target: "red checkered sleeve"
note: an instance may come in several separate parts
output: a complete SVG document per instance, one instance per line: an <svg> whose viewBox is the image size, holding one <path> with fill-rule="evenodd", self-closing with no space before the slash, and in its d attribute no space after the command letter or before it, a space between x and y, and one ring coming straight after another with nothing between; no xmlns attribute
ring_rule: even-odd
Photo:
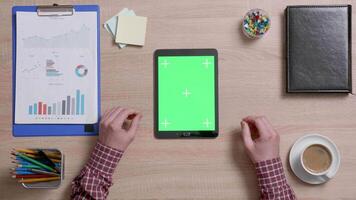
<svg viewBox="0 0 356 200"><path fill-rule="evenodd" d="M117 165L123 154L123 152L119 150L110 147L97 142L89 160L78 176L72 181L72 191L71 198L77 200L93 199L98 200L106 199L109 192L109 188L112 184L112 176Z"/></svg>
<svg viewBox="0 0 356 200"><path fill-rule="evenodd" d="M280 157L268 160L259 162L255 164L259 188L260 186L261 195L260 200L274 200L276 199L281 200L295 200L296 198L295 194L293 190L287 182L284 172L283 166Z"/></svg>

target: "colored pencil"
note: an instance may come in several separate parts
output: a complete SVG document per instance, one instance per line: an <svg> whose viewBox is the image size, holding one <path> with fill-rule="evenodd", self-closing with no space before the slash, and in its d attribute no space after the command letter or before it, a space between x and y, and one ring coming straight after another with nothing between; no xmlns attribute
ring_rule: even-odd
<svg viewBox="0 0 356 200"><path fill-rule="evenodd" d="M18 171L31 171L30 168L26 168L18 167L16 168L12 168L10 169L17 172Z"/></svg>
<svg viewBox="0 0 356 200"><path fill-rule="evenodd" d="M56 163L60 163L62 161L60 159L56 159L50 158L51 161Z"/></svg>
<svg viewBox="0 0 356 200"><path fill-rule="evenodd" d="M15 168L11 168L11 170L16 171L32 171L33 173L32 169L37 170L49 172L49 171L42 168L31 168L21 167L17 167ZM51 173L53 173L52 171Z"/></svg>
<svg viewBox="0 0 356 200"><path fill-rule="evenodd" d="M31 158L35 159L40 158L37 154L22 153L24 155ZM49 159L54 160L56 160L56 162L60 162L61 157L59 156L53 156L49 155L49 156L46 154ZM15 154L16 154L16 152L12 152ZM20 153L22 152L18 152Z"/></svg>
<svg viewBox="0 0 356 200"><path fill-rule="evenodd" d="M44 150L44 152L48 157L56 159L61 159L62 157L60 153L51 152Z"/></svg>
<svg viewBox="0 0 356 200"><path fill-rule="evenodd" d="M20 161L29 162L25 160L20 157L16 156L15 157L11 157L11 159L18 161ZM31 164L32 164L32 163L31 162Z"/></svg>
<svg viewBox="0 0 356 200"><path fill-rule="evenodd" d="M22 161L21 159L21 161L17 160L16 161L12 161L12 163L20 165L30 165L35 166L31 163L26 161ZM55 163L56 167L60 168L60 163Z"/></svg>
<svg viewBox="0 0 356 200"><path fill-rule="evenodd" d="M28 169L31 171L35 173L43 174L55 176L60 176L60 174L52 172L44 171L45 170L33 169Z"/></svg>
<svg viewBox="0 0 356 200"><path fill-rule="evenodd" d="M59 177L49 177L47 178L33 178L18 180L18 182L23 183L27 183L42 182L49 181L58 180L61 178Z"/></svg>
<svg viewBox="0 0 356 200"><path fill-rule="evenodd" d="M17 175L13 175L10 177L18 179L21 178L41 178L52 177L54 176L43 174L29 174L19 175L15 174Z"/></svg>
<svg viewBox="0 0 356 200"><path fill-rule="evenodd" d="M29 149L15 149L13 150L21 153L24 153L28 155L29 154L38 154L38 151L37 150ZM61 159L61 156L59 152L57 154L56 152L44 151L44 152L48 157L56 159Z"/></svg>
<svg viewBox="0 0 356 200"><path fill-rule="evenodd" d="M17 157L11 157L12 159L20 161L25 161L28 162L20 157L16 156ZM62 161L60 159L56 159L50 158L51 161L55 163L59 163Z"/></svg>
<svg viewBox="0 0 356 200"><path fill-rule="evenodd" d="M34 165L32 163L25 161L20 160L22 161L19 160L15 160L13 161L12 162L12 163L24 165Z"/></svg>
<svg viewBox="0 0 356 200"><path fill-rule="evenodd" d="M24 155L31 158L38 158L38 156L33 154L23 153L22 154Z"/></svg>
<svg viewBox="0 0 356 200"><path fill-rule="evenodd" d="M28 153L35 154L38 152L32 149L12 149L15 151L23 153Z"/></svg>
<svg viewBox="0 0 356 200"><path fill-rule="evenodd" d="M12 173L15 175L20 175L33 174L37 174L37 173L29 171L20 171Z"/></svg>
<svg viewBox="0 0 356 200"><path fill-rule="evenodd" d="M17 167L20 168L25 168L40 169L44 169L42 167L35 165L26 165L18 164Z"/></svg>
<svg viewBox="0 0 356 200"><path fill-rule="evenodd" d="M17 152L16 155L19 156L24 159L30 162L32 162L32 163L42 167L45 169L47 169L51 171L56 172L56 170L46 165L45 165L42 163L38 161L28 157L27 156L22 154L22 153Z"/></svg>

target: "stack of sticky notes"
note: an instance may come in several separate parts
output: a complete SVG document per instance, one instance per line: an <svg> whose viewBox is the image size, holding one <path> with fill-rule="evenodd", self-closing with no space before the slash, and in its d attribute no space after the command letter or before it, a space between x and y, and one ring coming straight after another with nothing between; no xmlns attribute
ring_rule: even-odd
<svg viewBox="0 0 356 200"><path fill-rule="evenodd" d="M62 156L60 151L55 149L14 149L11 155L15 156L12 161L17 165L12 169L11 176L16 179L21 183L32 183L43 182L56 181L61 179L61 164Z"/></svg>
<svg viewBox="0 0 356 200"><path fill-rule="evenodd" d="M143 46L145 42L146 28L147 21L147 17L136 16L135 12L132 10L127 9L129 8L124 8L124 9L104 23L105 29L110 33L114 40L120 48L124 48L127 45L132 45Z"/></svg>

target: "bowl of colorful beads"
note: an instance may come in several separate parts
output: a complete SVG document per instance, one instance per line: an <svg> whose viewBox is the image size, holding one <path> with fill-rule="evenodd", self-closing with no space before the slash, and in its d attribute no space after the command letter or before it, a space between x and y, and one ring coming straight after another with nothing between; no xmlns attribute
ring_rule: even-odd
<svg viewBox="0 0 356 200"><path fill-rule="evenodd" d="M242 29L244 34L249 38L255 39L256 38L260 38L266 34L269 29L271 25L270 17L269 16L266 11L265 11L261 9L250 9L252 10L248 11L244 17L242 25Z"/></svg>

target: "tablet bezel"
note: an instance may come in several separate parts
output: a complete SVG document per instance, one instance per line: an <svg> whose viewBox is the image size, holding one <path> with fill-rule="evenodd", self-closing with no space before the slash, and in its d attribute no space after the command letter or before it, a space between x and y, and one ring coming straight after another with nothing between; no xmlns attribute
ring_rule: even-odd
<svg viewBox="0 0 356 200"><path fill-rule="evenodd" d="M155 137L161 139L166 138L216 138L218 135L219 128L218 97L218 53L216 49L159 49L154 52L154 133ZM215 100L215 130L211 131L185 131L187 130L179 131L159 131L158 128L159 124L158 119L158 63L158 56L214 56L214 70Z"/></svg>

